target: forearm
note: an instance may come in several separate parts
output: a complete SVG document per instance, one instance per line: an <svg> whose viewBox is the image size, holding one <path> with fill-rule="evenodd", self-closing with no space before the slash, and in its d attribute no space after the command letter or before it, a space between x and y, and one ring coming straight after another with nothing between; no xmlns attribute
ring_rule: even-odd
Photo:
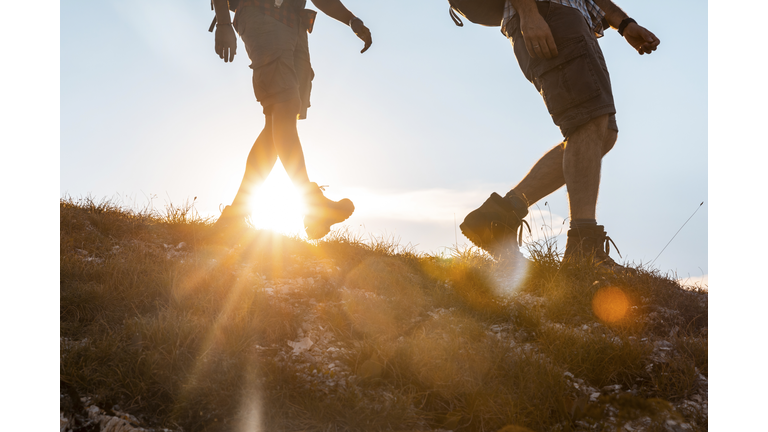
<svg viewBox="0 0 768 432"><path fill-rule="evenodd" d="M604 11L606 20L612 28L618 28L623 20L629 17L622 9L610 0L592 0Z"/></svg>
<svg viewBox="0 0 768 432"><path fill-rule="evenodd" d="M351 20L356 16L351 12L338 0L312 0L313 4L321 11L327 15L349 26Z"/></svg>
<svg viewBox="0 0 768 432"><path fill-rule="evenodd" d="M213 0L213 4L218 25L231 25L231 18L229 9L228 0Z"/></svg>
<svg viewBox="0 0 768 432"><path fill-rule="evenodd" d="M527 20L532 16L539 15L538 9L536 3L538 2L535 0L510 0L510 2L516 11L520 18L521 23Z"/></svg>

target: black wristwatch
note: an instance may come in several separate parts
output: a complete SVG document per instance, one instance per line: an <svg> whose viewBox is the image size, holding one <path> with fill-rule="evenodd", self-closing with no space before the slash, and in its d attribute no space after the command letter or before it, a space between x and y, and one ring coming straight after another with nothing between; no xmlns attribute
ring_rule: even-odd
<svg viewBox="0 0 768 432"><path fill-rule="evenodd" d="M637 24L637 23L634 19L627 17L619 24L618 28L618 32L623 38L623 33L625 29L630 23L634 23Z"/></svg>

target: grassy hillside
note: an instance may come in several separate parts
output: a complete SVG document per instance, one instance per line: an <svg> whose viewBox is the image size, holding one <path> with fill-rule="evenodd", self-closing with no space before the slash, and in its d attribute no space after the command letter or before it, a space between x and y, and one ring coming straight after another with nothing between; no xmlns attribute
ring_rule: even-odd
<svg viewBox="0 0 768 432"><path fill-rule="evenodd" d="M655 270L639 269L638 275L606 275L593 268L561 269L554 245L545 243L531 245L532 262L525 271L496 263L477 250L457 251L451 256L421 255L384 241L365 242L340 233L314 243L255 230L234 238L211 237L210 221L199 219L190 207L166 209L165 213L126 210L107 201L62 199L60 206L60 361L62 430L274 431L523 431L618 431L707 431L708 378L707 293L682 289L678 283Z"/></svg>

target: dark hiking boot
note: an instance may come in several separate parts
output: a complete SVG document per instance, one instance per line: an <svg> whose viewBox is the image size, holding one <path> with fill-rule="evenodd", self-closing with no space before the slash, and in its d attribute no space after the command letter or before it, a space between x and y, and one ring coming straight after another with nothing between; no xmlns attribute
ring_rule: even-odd
<svg viewBox="0 0 768 432"><path fill-rule="evenodd" d="M610 250L610 244L613 244L620 256L618 249L612 239L608 237L603 225L596 225L590 227L570 228L567 234L567 239L566 248L561 262L566 265L576 265L586 263L595 265L603 269L615 272L626 272L633 273L637 271L619 264L609 256Z"/></svg>
<svg viewBox="0 0 768 432"><path fill-rule="evenodd" d="M463 234L475 245L483 249L496 258L513 258L518 259L523 256L518 249L522 244L523 225L529 225L523 219L528 213L527 206L521 201L518 205L494 192L481 206L467 215L460 227Z"/></svg>
<svg viewBox="0 0 768 432"><path fill-rule="evenodd" d="M354 206L351 200L345 198L339 201L333 201L327 198L323 194L323 188L314 183L310 183L305 191L304 196L307 212L304 218L304 222L305 230L309 239L314 240L322 238L329 233L332 225L342 222L351 216L354 211Z"/></svg>

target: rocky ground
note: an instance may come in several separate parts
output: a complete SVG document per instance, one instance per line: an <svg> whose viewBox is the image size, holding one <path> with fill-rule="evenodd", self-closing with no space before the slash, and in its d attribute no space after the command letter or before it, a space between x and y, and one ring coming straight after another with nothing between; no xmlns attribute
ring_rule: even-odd
<svg viewBox="0 0 768 432"><path fill-rule="evenodd" d="M269 346L253 346L260 356L269 356L277 361L293 363L306 389L323 393L330 399L340 390L355 392L359 398L381 410L386 410L394 397L385 384L372 390L357 385L364 379L374 378L382 373L382 368L375 358L368 359L354 371L342 359L349 356L354 347L346 341L340 341L324 324L317 313L317 300L302 298L299 294L323 279L330 279L341 270L331 259L301 262L307 275L307 267L314 276L285 279L271 279L257 273L251 275L253 282L271 297L289 304L303 316L303 321L295 339ZM61 399L60 432L102 431L106 432L171 431L167 429L154 429L142 424L141 420L121 410L119 406L101 407L92 404L90 395L79 395L62 386ZM676 432L707 429L708 407L708 394L707 377L696 369L695 392L672 403L674 409L662 422L664 431ZM650 336L638 341L652 348L646 367L649 372L654 368L662 368L678 355L674 348L680 344L671 340L680 337L676 319L677 311L648 304L637 306L644 309L644 315L650 327L671 328L666 337ZM564 377L572 388L572 393L576 398L571 408L572 414L576 418L600 398L618 400L625 394L637 394L637 386L612 385L599 388L566 370ZM508 345L510 357L521 353L537 355L539 348L523 330L514 327L512 323L485 325L486 334ZM617 408L609 409L608 415L598 423L575 420L576 430L591 431L616 430L629 432L647 430L659 420L646 417L625 421ZM615 338L614 332L597 321L568 328L562 324L544 321L544 325L561 331ZM514 300L532 307L545 303L546 299L527 293L514 295ZM414 319L449 318L456 311L440 308L428 310L428 317ZM174 246L166 245L167 253L177 259L185 259L185 244ZM71 341L61 338L62 355L75 344L84 341ZM699 298L705 308L708 300L706 293L690 293ZM446 424L438 430L447 431L459 425ZM341 299L349 289L340 285ZM81 257L85 260L94 259L84 252ZM430 430L426 422L420 430ZM707 337L705 328L701 337ZM364 293L370 297L378 294ZM542 354L541 361L548 361Z"/></svg>

